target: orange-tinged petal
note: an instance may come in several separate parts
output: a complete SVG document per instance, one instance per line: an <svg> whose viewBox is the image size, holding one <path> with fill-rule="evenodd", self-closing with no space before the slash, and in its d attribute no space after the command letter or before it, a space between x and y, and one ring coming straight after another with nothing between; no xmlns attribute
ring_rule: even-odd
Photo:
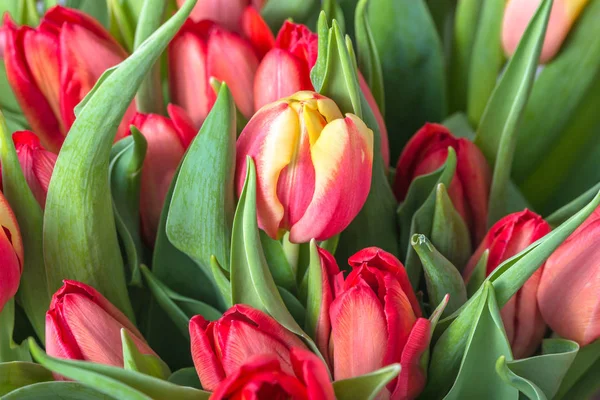
<svg viewBox="0 0 600 400"><path fill-rule="evenodd" d="M252 45L256 52L259 59L261 59L275 46L275 39L265 20L261 16L258 10L251 6L245 8L242 17L242 30L244 35Z"/></svg>

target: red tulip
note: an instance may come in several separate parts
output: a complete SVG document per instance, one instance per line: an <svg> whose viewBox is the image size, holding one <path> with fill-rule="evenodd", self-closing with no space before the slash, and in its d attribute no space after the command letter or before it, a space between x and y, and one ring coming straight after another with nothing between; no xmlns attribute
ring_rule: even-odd
<svg viewBox="0 0 600 400"><path fill-rule="evenodd" d="M226 311L220 319L213 322L209 322L199 315L194 317L190 321L191 348L193 361L203 387L207 390L212 391L216 389L222 381L233 374L254 356L259 355L270 355L276 358L281 364L282 371L288 374L293 374L294 370L289 350L295 347L306 349L302 341L271 317L263 312L242 304L238 304Z"/></svg>
<svg viewBox="0 0 600 400"><path fill-rule="evenodd" d="M584 346L600 338L600 208L597 208L593 213L549 258L546 262L537 294L538 303L543 317L550 328L561 336L575 341Z"/></svg>
<svg viewBox="0 0 600 400"><path fill-rule="evenodd" d="M39 136L44 147L57 154L75 118L74 109L91 89L104 71L124 60L128 55L101 25L92 18L81 12L74 9L56 6L46 13L38 27L34 29L26 26L18 27L6 16L3 29L6 34L5 64L8 80L23 111L30 125ZM124 136L128 128L126 123L130 118L135 109L132 104L118 130L117 138Z"/></svg>
<svg viewBox="0 0 600 400"><path fill-rule="evenodd" d="M211 400L236 399L270 400L279 399L304 400L335 400L335 395L325 366L319 358L310 352L300 348L292 348L289 353L294 374L290 373L281 367L280 361L276 356L263 354L252 357L236 371L220 383L211 396Z"/></svg>
<svg viewBox="0 0 600 400"><path fill-rule="evenodd" d="M1 191L0 194L0 313L5 305L16 293L18 289L23 267L23 245L19 228L14 213Z"/></svg>
<svg viewBox="0 0 600 400"><path fill-rule="evenodd" d="M316 62L318 53L318 36L304 25L286 21L279 32L273 49L267 53L258 68L254 83L254 106L257 111L263 106L303 90L314 90L310 76L310 71ZM359 70L359 85L376 118L381 135L381 148L383 160L386 166L389 165L389 148L387 131L383 117L366 82Z"/></svg>
<svg viewBox="0 0 600 400"><path fill-rule="evenodd" d="M551 60L559 50L568 33L589 0L555 0L553 4L540 58L540 63L545 63ZM503 20L502 35L502 41L504 49L507 55L512 56L516 50L519 42L528 24L541 2L540 0L511 0L507 3Z"/></svg>
<svg viewBox="0 0 600 400"><path fill-rule="evenodd" d="M252 5L256 10L260 10L263 6L266 0L202 0L197 3L190 16L194 21L211 20L218 23L227 29L233 31L241 31L241 21L245 8ZM184 4L185 0L177 0L179 8Z"/></svg>
<svg viewBox="0 0 600 400"><path fill-rule="evenodd" d="M528 210L524 210L504 217L492 226L475 253L470 259L464 272L465 280L469 279L477 263L485 251L489 250L488 261L486 267L486 276L504 261L520 252L536 241L550 232L551 228L542 217ZM542 341L546 328L536 301L536 297L542 274L543 267L535 272L526 282L522 288L514 295L502 309L501 313L505 329L514 354L515 358L523 358L533 354Z"/></svg>
<svg viewBox="0 0 600 400"><path fill-rule="evenodd" d="M213 77L228 84L236 104L240 111L248 118L252 116L254 109L252 89L255 73L259 62L258 53L249 41L237 33L231 32L211 21L206 20L194 22L188 19L169 46L170 86L172 101L186 110L197 127L201 125L216 100L216 96L214 90L210 84L210 78ZM255 32L256 37L261 34Z"/></svg>
<svg viewBox="0 0 600 400"><path fill-rule="evenodd" d="M450 131L442 125L427 123L413 136L404 149L398 161L394 185L394 191L398 200L403 201L413 180L419 176L431 173L443 165L446 160L448 147L454 148L457 158L456 172L448 190L449 194L454 206L470 229L473 243L479 243L486 232L489 191L491 180L491 172L486 160L481 152L473 143L466 139L454 137Z"/></svg>
<svg viewBox="0 0 600 400"><path fill-rule="evenodd" d="M140 195L140 210L142 225L142 232L146 243L154 243L165 198L174 175L187 148L196 135L197 131L189 118L181 108L173 105L168 105L168 113L171 119L155 114L147 114L137 113L130 123L138 128L147 141L148 145L142 171Z"/></svg>
<svg viewBox="0 0 600 400"><path fill-rule="evenodd" d="M361 209L370 191L373 147L372 131L355 115L349 114L344 118L336 104L328 98L312 92L298 92L293 96L264 107L256 113L243 130L237 142L237 157L236 178L239 195L243 187L246 173L246 156L251 156L256 164L258 189L257 206L260 227L272 238L278 238L284 230L290 231L290 240L295 243L307 242L311 239L324 240L339 233L348 226Z"/></svg>
<svg viewBox="0 0 600 400"><path fill-rule="evenodd" d="M93 288L77 281L65 280L63 286L53 295L49 310L46 315L46 350L48 354L54 357L77 360L83 360L120 367L123 367L123 354L121 342L121 328L126 329L141 354L156 355L147 344L138 329L113 305L103 296Z"/></svg>
<svg viewBox="0 0 600 400"><path fill-rule="evenodd" d="M333 366L335 380L346 379L369 373L393 363L400 363L402 367L399 377L390 383L385 390L392 399L413 399L422 391L426 380L426 365L421 361L429 346L430 336L430 322L423 318L416 298L403 265L391 254L374 247L359 251L348 260L353 269L344 282L330 308L330 314L332 329Z"/></svg>
<svg viewBox="0 0 600 400"><path fill-rule="evenodd" d="M44 208L49 184L57 157L57 155L46 150L41 144L40 140L33 132L27 131L20 131L14 133L12 137L23 173L30 188L36 199L42 208Z"/></svg>

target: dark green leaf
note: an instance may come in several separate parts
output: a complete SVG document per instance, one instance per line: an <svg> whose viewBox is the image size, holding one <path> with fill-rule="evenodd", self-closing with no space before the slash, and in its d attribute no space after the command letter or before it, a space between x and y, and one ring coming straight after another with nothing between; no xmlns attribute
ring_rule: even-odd
<svg viewBox="0 0 600 400"><path fill-rule="evenodd" d="M293 294L297 292L297 287L295 271L292 268L286 256L282 243L269 237L264 231L260 230L259 232L261 242L266 260L276 285L285 289Z"/></svg>
<svg viewBox="0 0 600 400"><path fill-rule="evenodd" d="M561 383L555 399L568 399L577 398L571 396L572 393L579 392L581 386L585 386L589 379L594 377L598 378L600 369L600 338L590 344L581 348L577 354L572 364ZM595 382L600 382L597 378Z"/></svg>
<svg viewBox="0 0 600 400"><path fill-rule="evenodd" d="M382 389L391 381L399 375L401 368L400 364L392 364L371 373L353 378L333 382L334 389L337 400L351 400L358 399L371 400L375 399Z"/></svg>
<svg viewBox="0 0 600 400"><path fill-rule="evenodd" d="M261 10L261 14L273 32L277 32L286 19L291 19L298 23L304 22L313 14L319 10L320 4L319 0L288 0L284 1L274 0L269 0Z"/></svg>
<svg viewBox="0 0 600 400"><path fill-rule="evenodd" d="M480 288L485 280L487 271L487 266L489 255L489 249L486 249L478 261L471 275L467 284L467 293L469 298L473 296Z"/></svg>
<svg viewBox="0 0 600 400"><path fill-rule="evenodd" d="M600 190L600 183L599 183L569 203L554 212L545 219L550 225L554 227L559 225L563 223L584 207L585 205L589 203Z"/></svg>
<svg viewBox="0 0 600 400"><path fill-rule="evenodd" d="M0 363L0 396L3 396L12 391L26 386L41 382L50 381L54 380L54 379L50 371L38 364L27 362L19 362L6 362Z"/></svg>
<svg viewBox="0 0 600 400"><path fill-rule="evenodd" d="M15 309L14 298L8 301L0 312L0 363L14 361L31 361L31 358L27 350L27 344L23 342L20 346L16 344L13 339L15 316Z"/></svg>
<svg viewBox="0 0 600 400"><path fill-rule="evenodd" d="M174 372L168 379L169 382L176 384L180 386L185 386L194 388L198 389L202 389L200 381L197 373L194 367L190 367L186 368L183 368Z"/></svg>
<svg viewBox="0 0 600 400"><path fill-rule="evenodd" d="M278 286L278 290L286 307L289 311L292 316L299 326L304 326L306 318L306 312L305 308L295 295L291 293L284 288Z"/></svg>
<svg viewBox="0 0 600 400"><path fill-rule="evenodd" d="M58 399L65 400L110 400L114 398L80 383L76 382L52 381L32 384L13 391L1 398L4 400L54 400Z"/></svg>

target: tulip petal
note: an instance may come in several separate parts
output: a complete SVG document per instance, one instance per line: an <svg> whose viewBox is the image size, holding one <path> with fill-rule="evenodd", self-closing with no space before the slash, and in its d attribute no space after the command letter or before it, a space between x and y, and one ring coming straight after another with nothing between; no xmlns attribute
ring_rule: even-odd
<svg viewBox="0 0 600 400"><path fill-rule="evenodd" d="M410 399L414 399L420 394L424 387L426 382L426 373L422 359L423 356L429 347L431 325L429 320L420 317L415 324L412 330L402 353L401 364L401 371L399 375L397 385L392 394L392 400Z"/></svg>
<svg viewBox="0 0 600 400"><path fill-rule="evenodd" d="M167 107L167 110L169 117L173 123L176 132L181 142L186 150L197 135L198 131L193 122L183 108L170 103Z"/></svg>
<svg viewBox="0 0 600 400"><path fill-rule="evenodd" d="M191 349L193 362L202 385L207 390L215 390L219 385L219 383L225 379L225 373L220 363L217 358L211 339L207 331L212 329L204 318L198 315L192 318L189 325L191 341Z"/></svg>
<svg viewBox="0 0 600 400"><path fill-rule="evenodd" d="M394 339L387 342L386 353L383 365L387 365L401 361L402 354L412 329L417 319L413 311L412 306L407 296L396 278L390 274L386 274L384 278L386 292L385 296L384 311L386 316L388 333L389 337Z"/></svg>
<svg viewBox="0 0 600 400"><path fill-rule="evenodd" d="M241 25L244 35L250 42L253 46L259 59L262 59L275 45L275 39L269 27L256 8L249 6L244 9Z"/></svg>
<svg viewBox="0 0 600 400"><path fill-rule="evenodd" d="M198 2L192 11L190 18L195 21L208 20L214 21L235 32L239 27L241 17L244 9L248 4L248 0L203 0ZM185 0L177 0L178 6L180 7L184 4Z"/></svg>
<svg viewBox="0 0 600 400"><path fill-rule="evenodd" d="M303 382L307 389L308 395L308 399L313 400L335 400L336 398L329 377L327 369L321 360L314 354L303 349L293 348L291 351L291 359L295 375Z"/></svg>
<svg viewBox="0 0 600 400"><path fill-rule="evenodd" d="M24 257L24 249L20 229L18 225L17 220L8 202L1 191L0 194L0 227L2 227L4 234L11 244L18 258L21 270Z"/></svg>

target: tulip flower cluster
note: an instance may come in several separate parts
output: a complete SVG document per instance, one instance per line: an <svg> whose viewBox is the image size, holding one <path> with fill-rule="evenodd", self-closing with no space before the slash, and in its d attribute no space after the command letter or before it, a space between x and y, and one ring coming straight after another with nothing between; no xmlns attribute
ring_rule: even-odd
<svg viewBox="0 0 600 400"><path fill-rule="evenodd" d="M62 2L18 0L0 6L0 164L0 398L71 398L265 400L557 399L594 399L600 390L600 185L597 165L598 91L600 84L600 0L370 1L215 0Z"/></svg>

